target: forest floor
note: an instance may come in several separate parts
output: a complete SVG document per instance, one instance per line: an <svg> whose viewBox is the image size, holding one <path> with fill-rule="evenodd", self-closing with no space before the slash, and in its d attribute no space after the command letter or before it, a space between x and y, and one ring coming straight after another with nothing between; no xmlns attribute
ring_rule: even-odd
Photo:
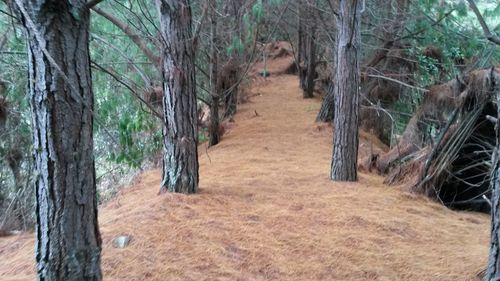
<svg viewBox="0 0 500 281"><path fill-rule="evenodd" d="M117 197L99 208L99 222L103 240L102 269L106 280L383 280L478 280L477 274L486 266L489 241L489 215L452 211L421 196L409 193L405 186L391 187L384 185L382 177L361 173L357 183L330 182L329 175L332 145L332 129L326 125L313 123L320 104L320 98L303 100L296 75L277 75L286 64L285 58L270 61L271 77L254 81L250 90L250 101L242 105L219 145L209 149L200 145L200 193L188 196L175 194L158 195L161 172L157 170L145 172L132 186L121 191ZM0 239L0 280L34 280L34 237L32 233ZM122 249L113 247L113 238L124 234L132 236L129 247ZM368 152L372 138L361 133L361 158Z"/></svg>

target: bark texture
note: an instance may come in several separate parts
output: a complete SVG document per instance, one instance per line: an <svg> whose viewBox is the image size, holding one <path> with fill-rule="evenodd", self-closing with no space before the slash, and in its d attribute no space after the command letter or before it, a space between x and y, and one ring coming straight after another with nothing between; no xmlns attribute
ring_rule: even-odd
<svg viewBox="0 0 500 281"><path fill-rule="evenodd" d="M353 181L357 180L358 129L359 91L360 76L359 71L359 53L361 45L360 22L362 0L356 0L353 1L341 0L339 12L337 19L338 32L337 33L337 55L335 72L334 95L335 102L334 123L334 144L331 171L331 179L341 181Z"/></svg>
<svg viewBox="0 0 500 281"><path fill-rule="evenodd" d="M198 132L197 125L197 108L195 84L194 57L194 51L192 39L192 29L191 8L189 0L156 0L157 6L160 16L160 30L165 45L163 49L163 89L164 93L163 102L165 127L163 131L164 143L163 171L160 192L196 193L198 187L198 169L197 136Z"/></svg>
<svg viewBox="0 0 500 281"><path fill-rule="evenodd" d="M32 115L34 167L35 171L36 209L36 255L38 280L102 280L100 265L101 241L97 219L97 207L93 144L93 96L90 70L89 47L89 12L83 0L58 1L40 0L18 1L20 13L28 34L29 87Z"/></svg>
<svg viewBox="0 0 500 281"><path fill-rule="evenodd" d="M210 72L211 98L210 117L209 138L209 146L217 145L220 141L221 136L221 132L219 128L220 124L219 119L219 99L220 95L218 85L218 56L216 43L217 33L217 23L216 14L217 0L211 0L207 3L209 3L211 27L210 30L211 41Z"/></svg>
<svg viewBox="0 0 500 281"><path fill-rule="evenodd" d="M218 87L221 92L221 100L224 104L224 108L223 119L231 119L236 114L238 107L239 84L241 75L243 75L241 66L246 58L250 59L251 55L248 49L244 49L243 54L236 52L230 56L228 61L221 66L218 84L219 82L220 86ZM230 34L229 38L238 37L243 42L245 42L246 30L245 31L244 15L247 10L245 7L245 0L233 0L231 1L221 1L223 14L227 15L227 19L230 20L229 26L220 25L225 30L221 30L220 34Z"/></svg>
<svg viewBox="0 0 500 281"><path fill-rule="evenodd" d="M322 102L320 110L317 115L316 120L318 122L329 122L333 121L334 117L335 97L334 89L334 85L330 82L328 86L328 91Z"/></svg>
<svg viewBox="0 0 500 281"><path fill-rule="evenodd" d="M496 79L495 80L494 71L493 69L490 81L493 94L496 95L497 113L496 135L497 141L497 145L493 155L492 164L493 170L491 184L492 193L491 204L492 202L491 211L491 224L492 222L491 234L490 253L485 278L484 280L490 281L493 280L500 280L500 105L500 83L500 79ZM500 75L495 76L498 78Z"/></svg>
<svg viewBox="0 0 500 281"><path fill-rule="evenodd" d="M299 13L298 42L299 70L300 85L303 90L303 98L312 98L314 89L314 81L316 74L316 38L316 22L314 16L314 2L304 1L299 4Z"/></svg>
<svg viewBox="0 0 500 281"><path fill-rule="evenodd" d="M312 98L315 84L314 81L316 74L316 36L316 23L313 10L313 3L307 3L306 9L308 18L306 28L306 32L305 49L306 59L305 63L306 69L305 81L303 95L304 98Z"/></svg>

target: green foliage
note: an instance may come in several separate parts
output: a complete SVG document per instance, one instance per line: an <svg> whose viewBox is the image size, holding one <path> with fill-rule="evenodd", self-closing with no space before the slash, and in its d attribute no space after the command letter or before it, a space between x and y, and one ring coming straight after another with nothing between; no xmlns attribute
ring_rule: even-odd
<svg viewBox="0 0 500 281"><path fill-rule="evenodd" d="M118 123L118 147L109 154L109 159L117 163L123 163L135 168L139 167L149 152L158 151L162 145L157 140L158 135L153 134L152 137L149 133L155 129L155 125L152 121L151 117L142 111L138 111L136 114L130 115L122 115Z"/></svg>
<svg viewBox="0 0 500 281"><path fill-rule="evenodd" d="M434 84L439 77L440 70L438 66L438 61L434 58L423 55L423 48L410 49L410 52L416 57L417 61L418 72L416 76L419 85L427 85Z"/></svg>
<svg viewBox="0 0 500 281"><path fill-rule="evenodd" d="M262 2L262 0L258 0L252 7L252 14L257 24L261 22L264 16L264 10Z"/></svg>
<svg viewBox="0 0 500 281"><path fill-rule="evenodd" d="M161 124L135 96L121 83L125 83L136 90L138 94L145 92L147 87L160 84L161 75L137 46L114 25L104 18L95 14L92 18L91 30L92 38L90 46L92 60L120 77L120 82L108 74L93 68L93 83L96 108L96 121L94 126L95 132L94 136L95 140L96 159L98 171L109 170L111 164L128 166L134 168L140 167L144 161L156 154L161 149ZM137 33L146 36L156 33L155 22L143 19L139 19L138 15L151 16L143 11L152 11L156 9L153 3L148 1L132 3L127 1L123 3L118 2L114 3L106 2L100 4L102 9L113 10L113 15L124 22L141 22L141 24L133 26ZM152 50L157 50L150 40L145 41Z"/></svg>
<svg viewBox="0 0 500 281"><path fill-rule="evenodd" d="M465 1L459 1L459 2L454 4L453 7L455 8L456 12L459 17L466 17L468 14L468 9L469 9Z"/></svg>
<svg viewBox="0 0 500 281"><path fill-rule="evenodd" d="M483 17L490 18L496 18L496 19L500 18L500 3L497 3L495 7L491 9L485 9L483 13Z"/></svg>
<svg viewBox="0 0 500 281"><path fill-rule="evenodd" d="M283 4L285 2L282 0L270 0L268 1L270 5L274 6L278 6Z"/></svg>
<svg viewBox="0 0 500 281"><path fill-rule="evenodd" d="M227 47L227 55L230 56L234 54L242 55L244 53L245 47L240 37L233 37L232 40L231 44Z"/></svg>
<svg viewBox="0 0 500 281"><path fill-rule="evenodd" d="M207 129L203 128L200 128L198 132L198 144L204 143L204 142L208 141L208 136L207 138L208 134Z"/></svg>

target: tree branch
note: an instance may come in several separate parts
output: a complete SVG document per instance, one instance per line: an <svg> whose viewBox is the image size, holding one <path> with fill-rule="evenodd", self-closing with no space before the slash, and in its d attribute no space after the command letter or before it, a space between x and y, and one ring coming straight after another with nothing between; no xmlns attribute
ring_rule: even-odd
<svg viewBox="0 0 500 281"><path fill-rule="evenodd" d="M403 86L417 90L424 92L429 92L429 90L419 87L410 85L399 80L384 76L380 75L366 74L367 77L383 79L399 84Z"/></svg>
<svg viewBox="0 0 500 281"><path fill-rule="evenodd" d="M135 97L150 110L152 115L156 117L165 125L162 115L156 111L154 107L143 99L139 93L131 86L127 83L114 71L110 69L107 69L94 61L92 61L93 66L97 69L107 74L113 78L119 83L129 90L134 96Z"/></svg>
<svg viewBox="0 0 500 281"><path fill-rule="evenodd" d="M491 33L489 28L486 23L478 8L473 0L468 0L469 5L475 14L482 28L486 38L490 41L498 45L500 45L500 38L498 35L494 34Z"/></svg>
<svg viewBox="0 0 500 281"><path fill-rule="evenodd" d="M193 34L193 41L194 49L196 50L198 46L198 40L201 29L201 28L206 17L209 4L206 2L205 6L202 13L199 24L195 27Z"/></svg>
<svg viewBox="0 0 500 281"><path fill-rule="evenodd" d="M108 13L96 7L91 8L98 14L102 16L111 22L125 33L129 37L157 68L160 68L160 57L154 54L152 50L148 47L142 38L131 29L130 26L119 19Z"/></svg>
<svg viewBox="0 0 500 281"><path fill-rule="evenodd" d="M86 5L86 8L91 9L95 7L93 6L95 6L101 2L105 0L90 0L86 3L85 7Z"/></svg>

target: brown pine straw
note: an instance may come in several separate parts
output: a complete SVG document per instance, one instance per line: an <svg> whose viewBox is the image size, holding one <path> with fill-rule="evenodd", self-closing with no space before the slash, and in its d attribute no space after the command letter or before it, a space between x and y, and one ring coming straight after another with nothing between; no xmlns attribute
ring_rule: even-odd
<svg viewBox="0 0 500 281"><path fill-rule="evenodd" d="M476 274L484 268L487 261L489 237L489 217L483 214L451 211L423 197L409 193L406 186L388 187L383 184L383 178L369 174L361 174L358 183L333 183L327 178L330 165L332 132L329 126L313 124L320 105L320 99L304 100L299 90L297 77L272 75L265 80L255 82L251 90L253 94L251 101L240 106L234 125L225 135L221 143L213 148L200 147L201 189L199 194L189 196L173 194L158 196L160 172L155 170L144 173L133 186L122 191L116 198L100 208L99 220L103 238L102 266L105 280L385 280L477 280ZM34 280L33 233L0 239L0 280ZM124 234L133 236L130 244L125 250L113 247L113 238ZM370 153L369 134L362 133L360 158Z"/></svg>

